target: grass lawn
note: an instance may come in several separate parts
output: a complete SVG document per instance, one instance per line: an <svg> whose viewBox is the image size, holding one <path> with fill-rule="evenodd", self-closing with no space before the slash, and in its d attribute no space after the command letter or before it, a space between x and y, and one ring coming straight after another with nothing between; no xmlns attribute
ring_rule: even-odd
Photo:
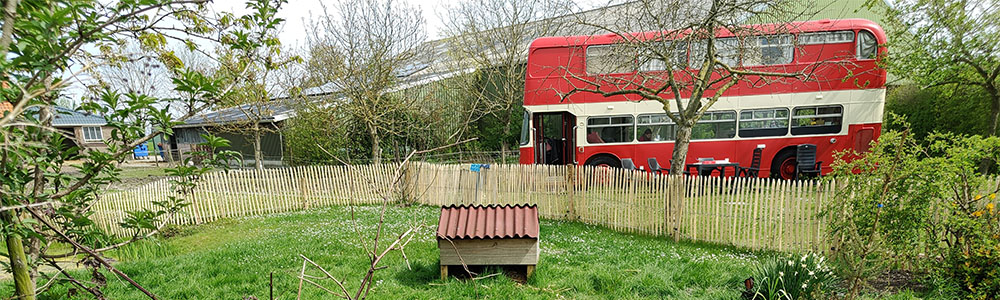
<svg viewBox="0 0 1000 300"><path fill-rule="evenodd" d="M541 257L535 276L525 285L520 285L502 275L474 281L453 279L439 281L436 243L433 236L437 220L438 208L422 207L391 208L387 221L389 233L400 233L411 221L428 225L406 249L413 270L408 270L397 251L382 264L389 267L376 273L377 282L372 292L372 299L525 298L659 298L736 299L742 280L749 276L754 261L759 254L724 247L673 242L666 239L630 235L580 223L543 220L541 230ZM157 243L144 243L117 253L120 269L164 299L242 299L251 295L261 299L268 299L268 274L274 272L276 299L295 299L298 282L296 277L302 264L299 254L306 255L355 288L366 270L367 263L350 224L350 209L344 206L308 211L228 220L185 229L180 235ZM145 299L144 295L108 273L108 286L103 290L110 299ZM377 207L368 206L356 209L364 228L373 228ZM318 288L306 286L303 299L326 299L330 297ZM66 286L52 290L51 295L66 295ZM3 294L10 294L10 281L3 288ZM320 276L319 270L309 270L310 274ZM336 288L332 282L328 282L328 288Z"/></svg>
<svg viewBox="0 0 1000 300"><path fill-rule="evenodd" d="M138 167L124 167L121 169L120 178L124 179L135 178L143 178L153 176L167 176L165 169L166 163L162 163L163 167L146 166Z"/></svg>

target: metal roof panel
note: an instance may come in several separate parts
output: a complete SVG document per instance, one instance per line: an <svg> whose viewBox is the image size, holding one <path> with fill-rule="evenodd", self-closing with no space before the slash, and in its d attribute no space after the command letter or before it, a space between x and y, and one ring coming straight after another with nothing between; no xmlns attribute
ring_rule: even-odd
<svg viewBox="0 0 1000 300"><path fill-rule="evenodd" d="M538 238L539 232L539 226L537 206L524 204L512 205L492 205L451 205L442 207L437 232L437 237L443 239L483 239L506 238Z"/></svg>

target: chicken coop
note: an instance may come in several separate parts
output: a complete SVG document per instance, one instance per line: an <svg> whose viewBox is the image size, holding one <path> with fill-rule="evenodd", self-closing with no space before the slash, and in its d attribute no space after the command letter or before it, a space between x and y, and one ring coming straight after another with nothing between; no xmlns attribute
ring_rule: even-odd
<svg viewBox="0 0 1000 300"><path fill-rule="evenodd" d="M525 277L530 277L534 271L539 257L539 223L537 205L453 205L441 207L437 238L440 256L441 280L447 279L449 267L476 266L524 266Z"/></svg>

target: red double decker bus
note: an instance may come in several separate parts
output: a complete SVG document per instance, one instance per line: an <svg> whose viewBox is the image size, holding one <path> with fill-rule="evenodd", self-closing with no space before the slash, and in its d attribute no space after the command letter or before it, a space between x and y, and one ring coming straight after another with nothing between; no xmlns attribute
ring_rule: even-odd
<svg viewBox="0 0 1000 300"><path fill-rule="evenodd" d="M817 144L817 160L824 162L822 172L829 172L834 152L849 149L864 152L881 131L885 93L886 71L876 65L877 54L885 51L886 36L881 27L873 22L860 19L811 21L791 24L792 30L751 38L741 37L741 42L760 40L755 49L771 54L765 59L738 58L730 63L765 71L810 73L808 80L781 80L761 85L749 80L741 82L727 90L694 127L687 162L692 162L701 157L724 159L746 165L751 163L754 149L763 148L759 175L791 179L795 172L797 146L801 144ZM648 168L646 159L654 157L664 166L671 160L674 143L675 125L666 114L661 103L627 95L607 97L593 93L579 92L562 99L578 83L575 77L594 81L599 76L616 76L620 74L603 74L596 56L620 39L614 35L545 37L534 40L529 49L524 101L525 115L521 135L520 160L522 164L568 164L620 166L621 159L631 158L639 168ZM716 42L719 54L732 50L724 47L737 44L732 34L720 33ZM776 25L761 25L761 28L776 28Z"/></svg>

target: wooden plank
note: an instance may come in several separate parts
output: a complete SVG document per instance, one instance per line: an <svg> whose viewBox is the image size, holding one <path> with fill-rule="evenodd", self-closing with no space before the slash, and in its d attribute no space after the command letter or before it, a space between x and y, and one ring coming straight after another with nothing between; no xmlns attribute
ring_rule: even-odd
<svg viewBox="0 0 1000 300"><path fill-rule="evenodd" d="M468 265L536 265L539 257L539 244L537 239L475 239L473 240L452 240L453 244L446 240L438 240L441 265L461 265L463 260Z"/></svg>

